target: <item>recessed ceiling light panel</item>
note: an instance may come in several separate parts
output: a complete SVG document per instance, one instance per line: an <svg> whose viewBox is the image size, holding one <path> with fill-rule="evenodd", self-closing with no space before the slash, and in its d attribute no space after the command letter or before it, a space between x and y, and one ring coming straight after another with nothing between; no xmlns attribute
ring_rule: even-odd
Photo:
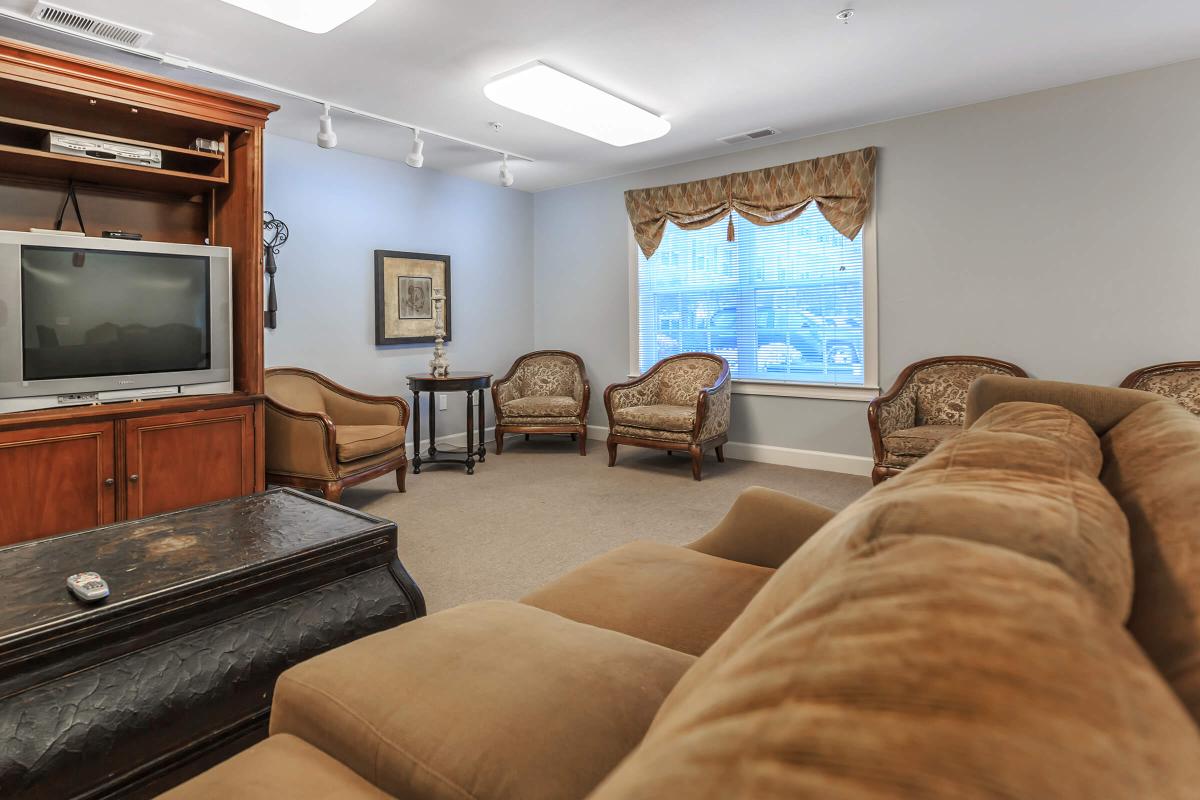
<svg viewBox="0 0 1200 800"><path fill-rule="evenodd" d="M374 4L376 0L222 0L229 4L273 20L308 32L320 34L328 32L361 13Z"/></svg>
<svg viewBox="0 0 1200 800"><path fill-rule="evenodd" d="M645 110L539 62L534 62L491 79L484 88L485 96L500 105L615 146L625 146L658 138L666 134L671 127L669 122Z"/></svg>

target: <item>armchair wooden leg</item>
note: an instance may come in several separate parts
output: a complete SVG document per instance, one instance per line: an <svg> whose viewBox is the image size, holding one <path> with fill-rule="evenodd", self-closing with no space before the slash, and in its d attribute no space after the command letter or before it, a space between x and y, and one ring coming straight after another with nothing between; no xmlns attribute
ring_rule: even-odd
<svg viewBox="0 0 1200 800"><path fill-rule="evenodd" d="M610 440L607 442L607 446L609 457L609 461L608 466L611 467L615 466L617 455L617 444Z"/></svg>
<svg viewBox="0 0 1200 800"><path fill-rule="evenodd" d="M719 445L715 447L715 452L719 463L724 463L725 457L723 451L723 445Z"/></svg>
<svg viewBox="0 0 1200 800"><path fill-rule="evenodd" d="M701 480L703 452L698 445L693 445L688 448L691 456L693 478L697 481Z"/></svg>
<svg viewBox="0 0 1200 800"><path fill-rule="evenodd" d="M407 471L407 463L396 470L396 481L398 490L401 494L406 492L406 488L405 484Z"/></svg>
<svg viewBox="0 0 1200 800"><path fill-rule="evenodd" d="M322 488L322 495L324 499L330 502L336 503L340 502L343 490L342 484L338 481L327 481Z"/></svg>
<svg viewBox="0 0 1200 800"><path fill-rule="evenodd" d="M494 432L495 438L495 449L496 455L502 454L503 448L504 434L500 426L497 425Z"/></svg>
<svg viewBox="0 0 1200 800"><path fill-rule="evenodd" d="M579 446L579 454L582 456L586 456L587 442L587 428L582 426L578 434L573 437L577 439Z"/></svg>

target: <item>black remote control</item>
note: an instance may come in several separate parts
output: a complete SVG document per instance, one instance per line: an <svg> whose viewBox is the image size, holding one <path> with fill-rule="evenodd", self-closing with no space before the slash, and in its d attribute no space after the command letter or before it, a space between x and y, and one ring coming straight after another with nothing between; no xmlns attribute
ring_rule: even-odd
<svg viewBox="0 0 1200 800"><path fill-rule="evenodd" d="M101 237L108 238L139 241L143 239L143 235L139 233L135 233L122 231L103 231Z"/></svg>

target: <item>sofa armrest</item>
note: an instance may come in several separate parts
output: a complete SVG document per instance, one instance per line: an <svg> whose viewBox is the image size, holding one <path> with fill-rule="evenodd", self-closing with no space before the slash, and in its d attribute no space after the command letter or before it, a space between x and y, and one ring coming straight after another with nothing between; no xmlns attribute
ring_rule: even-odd
<svg viewBox="0 0 1200 800"><path fill-rule="evenodd" d="M689 549L715 556L758 566L778 568L818 530L835 515L834 511L782 492L756 486L744 490L718 525L698 540L686 545Z"/></svg>
<svg viewBox="0 0 1200 800"><path fill-rule="evenodd" d="M985 412L996 405L1006 402L1023 401L1058 405L1082 417L1097 434L1101 436L1131 412L1150 402L1173 402L1161 396L1138 390L1022 378L992 374L982 376L973 381L968 391L965 427L969 427Z"/></svg>
<svg viewBox="0 0 1200 800"><path fill-rule="evenodd" d="M301 411L269 399L266 402L266 472L327 479L336 479L336 441L335 428L330 417L323 413Z"/></svg>

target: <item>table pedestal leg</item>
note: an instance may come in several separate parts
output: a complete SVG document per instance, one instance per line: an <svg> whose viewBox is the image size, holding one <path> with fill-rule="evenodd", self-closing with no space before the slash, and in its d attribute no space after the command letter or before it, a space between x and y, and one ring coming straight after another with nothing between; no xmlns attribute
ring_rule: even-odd
<svg viewBox="0 0 1200 800"><path fill-rule="evenodd" d="M484 436L485 424L485 395L483 389L478 390L479 397L478 404L478 446L477 457L479 462L484 462L486 454L485 435Z"/></svg>
<svg viewBox="0 0 1200 800"><path fill-rule="evenodd" d="M474 394L471 390L467 392L466 437L467 435L466 458L465 462L467 474L473 474L475 462L474 455L474 410L473 406L474 398Z"/></svg>
<svg viewBox="0 0 1200 800"><path fill-rule="evenodd" d="M413 391L413 450L414 456L411 462L414 476L421 473L421 414L420 391Z"/></svg>

